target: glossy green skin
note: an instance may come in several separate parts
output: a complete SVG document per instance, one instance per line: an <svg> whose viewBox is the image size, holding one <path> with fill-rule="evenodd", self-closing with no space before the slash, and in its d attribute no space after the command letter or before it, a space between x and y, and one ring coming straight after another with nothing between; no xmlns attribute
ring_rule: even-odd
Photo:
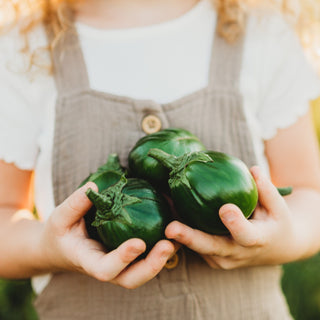
<svg viewBox="0 0 320 320"><path fill-rule="evenodd" d="M174 179L169 182L171 190L171 194L174 204L180 215L188 225L208 233L222 235L230 233L219 218L219 210L221 206L227 203L232 203L237 205L242 211L246 218L250 217L257 204L258 198L258 194L256 185L246 165L240 160L222 153L210 151L206 151L205 154L209 155L213 162L203 162L193 161L186 166L181 174L184 175L190 184L191 188L182 183L182 179Z"/></svg>
<svg viewBox="0 0 320 320"><path fill-rule="evenodd" d="M89 181L94 182L97 186L99 191L106 189L119 181L121 177L124 172L124 170L119 169L117 170L112 167L108 168L108 165L105 167L103 172L90 174L79 186L80 187ZM96 210L94 204L89 210L84 217L86 227L89 237L95 240L100 241L100 239L96 228L92 226L92 222L95 220ZM110 155L109 158L113 156L115 163L120 165L118 157L114 155Z"/></svg>
<svg viewBox="0 0 320 320"><path fill-rule="evenodd" d="M164 191L170 190L168 188L169 170L158 161L152 158L147 155L150 149L157 148L175 156L179 156L189 152L205 150L204 145L199 140L199 139L188 131L183 129L173 128L169 128L146 136L140 139L129 153L128 160L130 173L132 175L146 180L158 188Z"/></svg>
<svg viewBox="0 0 320 320"><path fill-rule="evenodd" d="M169 206L164 197L155 190L146 180L132 178L127 180L127 185L122 189L122 193L139 198L141 202L122 207L120 214L108 221L104 221L102 225L97 228L99 236L105 246L108 250L112 250L116 248L125 241L131 238L139 238L145 241L147 248L147 252L160 240L165 238L164 233L165 228L169 222L170 218L170 211Z"/></svg>

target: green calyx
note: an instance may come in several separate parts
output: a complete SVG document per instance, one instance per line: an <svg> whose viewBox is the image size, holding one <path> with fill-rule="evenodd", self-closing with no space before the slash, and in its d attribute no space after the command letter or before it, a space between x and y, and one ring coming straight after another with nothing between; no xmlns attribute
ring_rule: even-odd
<svg viewBox="0 0 320 320"><path fill-rule="evenodd" d="M97 209L95 220L92 224L92 226L98 227L106 221L114 220L116 218L122 218L130 222L130 216L123 210L123 207L135 204L141 202L140 198L130 196L122 192L122 190L127 183L127 180L123 174L120 180L114 185L108 188L100 193L88 188L86 192L87 196Z"/></svg>
<svg viewBox="0 0 320 320"><path fill-rule="evenodd" d="M186 177L184 173L184 169L189 165L194 162L213 162L213 159L209 155L202 151L187 153L179 157L169 154L159 149L154 148L149 150L148 155L149 156L159 161L163 165L170 170L170 175L169 184L171 187L176 185L176 183L183 184L189 188L191 188L190 184ZM282 196L290 195L294 189L291 187L283 187L281 188L277 188L278 192Z"/></svg>
<svg viewBox="0 0 320 320"><path fill-rule="evenodd" d="M189 165L194 162L202 162L204 163L209 162L213 162L212 158L208 155L202 151L187 153L179 157L174 156L167 153L159 149L150 149L147 155L157 160L166 167L170 170L170 174L169 185L173 186L177 183L186 185L189 188L191 188L190 184L186 177L184 173L184 169Z"/></svg>

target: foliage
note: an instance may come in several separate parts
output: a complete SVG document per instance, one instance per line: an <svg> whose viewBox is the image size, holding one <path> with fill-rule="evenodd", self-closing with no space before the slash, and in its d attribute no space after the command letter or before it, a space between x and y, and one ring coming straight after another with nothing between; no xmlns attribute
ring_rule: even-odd
<svg viewBox="0 0 320 320"><path fill-rule="evenodd" d="M286 296L289 307L294 319L299 320L313 320L320 319L320 272L319 274L320 266L320 253L311 258L303 261L288 264L284 266L284 273L282 281L282 285L285 296Z"/></svg>
<svg viewBox="0 0 320 320"><path fill-rule="evenodd" d="M36 312L32 306L31 302L34 296L29 280L6 280L0 279L0 320L36 320L37 318Z"/></svg>

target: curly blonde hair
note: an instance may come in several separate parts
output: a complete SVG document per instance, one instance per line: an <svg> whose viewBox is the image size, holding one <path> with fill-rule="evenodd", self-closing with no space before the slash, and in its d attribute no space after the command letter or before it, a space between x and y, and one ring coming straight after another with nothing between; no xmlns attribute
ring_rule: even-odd
<svg viewBox="0 0 320 320"><path fill-rule="evenodd" d="M246 12L255 7L262 7L270 9L275 9L284 13L287 18L295 28L308 54L318 66L320 71L320 38L319 34L320 26L320 0L211 0L216 8L218 15L218 24L217 26L219 35L229 42L233 42L243 31L245 23L245 16ZM82 0L2 0L2 4L0 4L0 31L9 28L19 22L21 34L26 35L39 23L50 25L54 33L54 40L49 46L50 51L59 37L69 26L68 11L73 9L75 4ZM30 65L36 65L36 52L30 52ZM28 42L26 41L26 45L23 51L28 52Z"/></svg>

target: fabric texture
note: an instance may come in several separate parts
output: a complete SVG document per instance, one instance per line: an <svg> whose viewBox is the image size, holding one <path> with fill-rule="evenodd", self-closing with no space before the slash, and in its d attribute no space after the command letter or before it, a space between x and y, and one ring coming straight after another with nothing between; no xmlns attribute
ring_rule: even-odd
<svg viewBox="0 0 320 320"><path fill-rule="evenodd" d="M62 53L58 45L54 57L56 68L56 81L59 94L56 107L55 128L55 136L53 150L53 175L55 202L57 206L75 189L81 180L103 163L109 153L118 153L122 163L126 163L127 154L139 137L144 135L141 126L141 119L147 114L154 114L161 119L163 127L182 127L194 133L211 149L227 152L240 158L249 165L256 162L255 154L251 136L238 87L243 47L243 38L231 46L218 37L214 37L210 73L210 78L208 87L169 104L161 104L148 100L139 100L116 96L91 90L85 77L86 73L85 65L80 48L77 44L77 35L74 31L66 34L66 43L70 44ZM47 320L60 319L139 319L184 319L188 320L231 319L290 319L286 304L282 295L279 283L280 277L280 268L272 266L265 267L245 268L232 271L213 270L196 254L186 249L179 249L179 266L170 270L164 269L152 280L135 290L129 290L107 283L103 283L82 275L67 273L56 274L35 302L41 319Z"/></svg>

